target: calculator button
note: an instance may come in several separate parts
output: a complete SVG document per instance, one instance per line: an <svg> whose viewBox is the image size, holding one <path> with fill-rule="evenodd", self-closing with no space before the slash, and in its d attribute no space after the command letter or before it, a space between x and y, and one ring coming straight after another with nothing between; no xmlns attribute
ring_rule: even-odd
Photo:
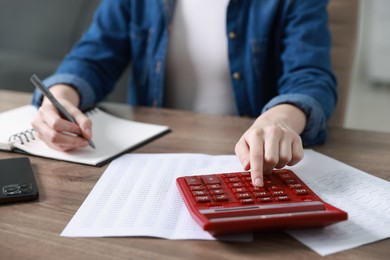
<svg viewBox="0 0 390 260"><path fill-rule="evenodd" d="M257 191L259 192L255 191L257 192L253 192L253 195L258 198L259 197L269 197L270 193L266 191Z"/></svg>
<svg viewBox="0 0 390 260"><path fill-rule="evenodd" d="M196 196L195 198L196 202L201 203L210 202L211 200L212 199L208 196Z"/></svg>
<svg viewBox="0 0 390 260"><path fill-rule="evenodd" d="M299 183L295 183L297 184L288 184L288 187L291 189L295 189L304 187Z"/></svg>
<svg viewBox="0 0 390 260"><path fill-rule="evenodd" d="M261 191L266 191L264 187L254 187L252 184L248 185L248 182L247 184L249 187L250 191L254 192Z"/></svg>
<svg viewBox="0 0 390 260"><path fill-rule="evenodd" d="M234 178L227 178L226 181L230 183L239 182L241 181L241 179L237 177L232 177Z"/></svg>
<svg viewBox="0 0 390 260"><path fill-rule="evenodd" d="M274 197L275 196L285 195L285 192L282 190L279 190L275 191L271 191L271 193Z"/></svg>
<svg viewBox="0 0 390 260"><path fill-rule="evenodd" d="M208 195L208 192L205 190L195 190L197 191L192 191L192 194L195 196L201 196Z"/></svg>
<svg viewBox="0 0 390 260"><path fill-rule="evenodd" d="M237 193L236 196L238 199L251 198L252 197L250 193Z"/></svg>
<svg viewBox="0 0 390 260"><path fill-rule="evenodd" d="M275 197L276 201L288 201L291 199L286 195L282 196L277 196Z"/></svg>
<svg viewBox="0 0 390 260"><path fill-rule="evenodd" d="M196 185L200 185L202 184L200 180L199 178L198 180L198 178L194 176L195 177L185 177L185 179L187 183L189 186Z"/></svg>
<svg viewBox="0 0 390 260"><path fill-rule="evenodd" d="M305 189L304 188L300 189L294 189L293 192L297 195L307 195L308 193L309 192Z"/></svg>
<svg viewBox="0 0 390 260"><path fill-rule="evenodd" d="M197 185L199 186L190 186L190 190L193 191L200 190L204 190L205 188L205 186L201 185Z"/></svg>
<svg viewBox="0 0 390 260"><path fill-rule="evenodd" d="M247 182L252 182L252 180L250 176L248 177L243 177L242 179Z"/></svg>
<svg viewBox="0 0 390 260"><path fill-rule="evenodd" d="M250 204L254 203L254 200L251 198L245 198L247 199L242 199L239 201L243 204Z"/></svg>
<svg viewBox="0 0 390 260"><path fill-rule="evenodd" d="M267 187L269 191L283 190L282 189L280 185L270 185L272 186Z"/></svg>
<svg viewBox="0 0 390 260"><path fill-rule="evenodd" d="M202 180L208 185L209 184L214 184L221 183L221 182L217 176L213 175L205 175L207 176L202 176Z"/></svg>
<svg viewBox="0 0 390 260"><path fill-rule="evenodd" d="M206 188L211 189L220 189L221 188L221 184L211 184L206 186L208 187Z"/></svg>
<svg viewBox="0 0 390 260"><path fill-rule="evenodd" d="M236 183L231 183L228 185L232 188L235 188L244 187L244 184L240 182L234 182Z"/></svg>
<svg viewBox="0 0 390 260"><path fill-rule="evenodd" d="M225 194L221 195L218 195L214 196L215 201L221 202L224 201L229 201L229 197Z"/></svg>
<svg viewBox="0 0 390 260"><path fill-rule="evenodd" d="M260 202L272 202L273 201L271 197L262 197L258 199Z"/></svg>
<svg viewBox="0 0 390 260"><path fill-rule="evenodd" d="M210 191L212 195L216 195L223 194L226 192L222 189L215 189L217 190L212 190Z"/></svg>
<svg viewBox="0 0 390 260"><path fill-rule="evenodd" d="M242 188L234 188L232 189L233 193L240 193L247 192L247 189L244 187L240 187Z"/></svg>
<svg viewBox="0 0 390 260"><path fill-rule="evenodd" d="M276 183L272 180L268 179L264 179L264 184L267 185L273 185Z"/></svg>
<svg viewBox="0 0 390 260"><path fill-rule="evenodd" d="M283 182L286 184L293 184L297 183L297 180L292 178L285 178L287 179L283 179Z"/></svg>
<svg viewBox="0 0 390 260"><path fill-rule="evenodd" d="M251 174L250 172L242 172L239 174L243 177L248 177L249 176L250 178Z"/></svg>

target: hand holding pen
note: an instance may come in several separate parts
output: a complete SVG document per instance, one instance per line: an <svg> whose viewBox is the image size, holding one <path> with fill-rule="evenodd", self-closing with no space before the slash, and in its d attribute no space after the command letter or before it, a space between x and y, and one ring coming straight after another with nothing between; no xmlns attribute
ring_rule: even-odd
<svg viewBox="0 0 390 260"><path fill-rule="evenodd" d="M78 124L74 117L70 114L58 100L53 96L51 92L47 90L47 89L39 78L35 75L31 76L31 81L42 93L52 104L58 111L62 117L64 119L73 123L73 124L78 126ZM95 146L91 139L88 139L83 135L77 135L86 139L87 139L88 143L92 148L95 148ZM40 122L37 123L35 122L36 125L44 125L39 121L41 120L35 120ZM67 150L65 149L60 149L63 150ZM40 127L43 128L45 127Z"/></svg>

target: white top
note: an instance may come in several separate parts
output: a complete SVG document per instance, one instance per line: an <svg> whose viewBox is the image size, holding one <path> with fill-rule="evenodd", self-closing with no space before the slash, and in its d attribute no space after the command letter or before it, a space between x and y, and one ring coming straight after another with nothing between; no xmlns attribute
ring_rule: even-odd
<svg viewBox="0 0 390 260"><path fill-rule="evenodd" d="M189 110L202 113L229 115L237 115L229 74L228 55L226 33L226 11L229 0L177 0L173 23L170 29L167 58L165 102L166 107Z"/></svg>

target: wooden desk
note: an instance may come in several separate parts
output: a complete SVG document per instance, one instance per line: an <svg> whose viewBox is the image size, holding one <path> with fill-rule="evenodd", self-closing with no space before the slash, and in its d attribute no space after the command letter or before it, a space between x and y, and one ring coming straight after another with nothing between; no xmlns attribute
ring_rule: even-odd
<svg viewBox="0 0 390 260"><path fill-rule="evenodd" d="M83 202L107 166L99 167L86 166L30 156L40 191L39 201L35 202L0 206L0 259L202 259L316 259L321 257L282 231L257 233L254 242L250 243L207 241L181 241L147 238L66 238L59 235ZM246 118L199 115L188 112L146 108L131 108L124 105L107 106L111 112L134 120L169 125L173 132L137 150L136 153L162 153L169 152L176 153L187 152L217 154L233 154L236 141L253 121ZM332 128L329 132L329 138L326 145L314 147L315 150L390 182L390 134L339 129ZM387 259L390 246L390 239L380 241L326 257L332 259ZM32 97L28 94L0 90L0 112L29 103ZM10 158L23 156L19 154L0 152L0 158Z"/></svg>

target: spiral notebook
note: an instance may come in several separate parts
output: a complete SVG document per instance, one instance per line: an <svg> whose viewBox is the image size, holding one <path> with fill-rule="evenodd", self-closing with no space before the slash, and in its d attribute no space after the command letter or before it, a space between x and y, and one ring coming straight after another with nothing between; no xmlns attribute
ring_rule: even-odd
<svg viewBox="0 0 390 260"><path fill-rule="evenodd" d="M96 149L87 147L65 152L58 151L51 148L35 136L34 131L31 126L31 121L37 112L37 108L32 105L27 105L15 109L9 110L0 114L0 150L22 153L54 159L89 165L100 166L125 153L135 149L144 144L168 132L170 128L167 126L137 122L117 117L107 113L97 107L86 114L91 118L93 124L93 141L96 145Z"/></svg>

